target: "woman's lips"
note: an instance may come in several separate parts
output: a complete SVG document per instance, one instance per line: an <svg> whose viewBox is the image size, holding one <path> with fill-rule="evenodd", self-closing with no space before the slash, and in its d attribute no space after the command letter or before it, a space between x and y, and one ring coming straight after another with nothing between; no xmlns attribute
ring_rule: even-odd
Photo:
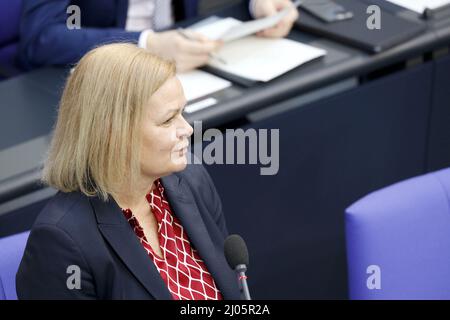
<svg viewBox="0 0 450 320"><path fill-rule="evenodd" d="M177 152L187 149L189 146L189 144L187 144L175 150L175 152Z"/></svg>
<svg viewBox="0 0 450 320"><path fill-rule="evenodd" d="M187 151L187 147L184 148L179 150L179 155L180 157L185 155Z"/></svg>

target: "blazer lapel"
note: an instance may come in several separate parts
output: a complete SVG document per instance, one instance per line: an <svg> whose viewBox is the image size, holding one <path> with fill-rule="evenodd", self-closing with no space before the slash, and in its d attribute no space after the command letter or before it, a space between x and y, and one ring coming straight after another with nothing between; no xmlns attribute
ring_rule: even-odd
<svg viewBox="0 0 450 320"><path fill-rule="evenodd" d="M179 218L188 236L192 246L196 249L213 277L220 291L225 299L240 299L237 278L236 274L228 266L223 253L223 248L215 247L210 236L191 191L184 181L175 174L160 178L167 197L174 214ZM98 197L89 198L97 219L99 229L107 241L128 268L155 299L168 300L173 298L153 263L126 220L116 202L111 198L108 202L104 202Z"/></svg>
<svg viewBox="0 0 450 320"><path fill-rule="evenodd" d="M168 300L173 299L166 285L162 279L156 267L139 241L137 237L125 218L116 202L112 198L108 202L104 202L99 198L89 198L93 208L97 219L99 229L107 241L128 268L147 290L155 299Z"/></svg>
<svg viewBox="0 0 450 320"><path fill-rule="evenodd" d="M212 275L220 291L225 299L240 299L238 285L236 274L229 267L225 259L223 252L223 248L218 249L214 246L205 224L197 206L193 195L189 188L184 181L175 174L160 178L167 197L174 214L179 218L188 236L191 243L207 266L208 270Z"/></svg>

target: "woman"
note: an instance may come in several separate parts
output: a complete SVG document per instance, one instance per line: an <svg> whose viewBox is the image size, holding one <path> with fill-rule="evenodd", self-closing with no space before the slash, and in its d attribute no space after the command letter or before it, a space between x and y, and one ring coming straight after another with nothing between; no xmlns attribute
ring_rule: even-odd
<svg viewBox="0 0 450 320"><path fill-rule="evenodd" d="M16 278L17 294L22 299L240 299L235 273L227 265L223 252L223 244L227 231L219 197L211 179L204 168L198 165L188 165L186 156L189 137L193 130L181 114L186 101L180 82L175 76L174 62L169 62L131 44L111 44L94 49L84 56L68 79L60 104L58 118L43 176L44 183L59 190L43 210L32 229Z"/></svg>

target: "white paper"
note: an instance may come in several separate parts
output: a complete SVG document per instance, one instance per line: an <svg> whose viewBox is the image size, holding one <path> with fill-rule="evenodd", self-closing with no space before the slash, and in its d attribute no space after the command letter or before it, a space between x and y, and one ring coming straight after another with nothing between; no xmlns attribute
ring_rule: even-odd
<svg viewBox="0 0 450 320"><path fill-rule="evenodd" d="M218 18L217 20L212 22L208 24L203 24L197 27L193 26L188 28L200 33L208 38L212 40L220 40L224 34L226 34L229 30L238 25L242 25L242 22L236 19L232 18Z"/></svg>
<svg viewBox="0 0 450 320"><path fill-rule="evenodd" d="M422 14L427 8L430 9L435 9L450 3L450 0L386 0L388 1L395 4Z"/></svg>
<svg viewBox="0 0 450 320"><path fill-rule="evenodd" d="M224 71L252 80L267 82L296 67L309 61L325 55L326 51L318 48L287 39L273 39L250 36L225 44L216 54L228 64L224 64L214 59L210 60L209 65Z"/></svg>
<svg viewBox="0 0 450 320"><path fill-rule="evenodd" d="M187 105L184 110L187 113L192 113L198 111L216 104L218 102L217 99L210 97L203 100L196 102L192 104Z"/></svg>
<svg viewBox="0 0 450 320"><path fill-rule="evenodd" d="M221 18L214 19L211 23L205 24L201 24L198 26L193 25L189 28L196 31L213 40L220 40L227 42L235 40L254 34L258 32L275 26L288 14L292 7L288 7L271 16L263 18L251 20L246 22L243 22L230 17L221 19ZM296 1L292 5L296 7L301 4L302 1Z"/></svg>
<svg viewBox="0 0 450 320"><path fill-rule="evenodd" d="M289 12L293 8L287 8L274 15L267 17L259 19L252 20L247 22L243 22L231 28L226 33L222 35L221 40L227 42L239 39L256 33L263 30L273 27L279 23Z"/></svg>
<svg viewBox="0 0 450 320"><path fill-rule="evenodd" d="M208 73L200 70L195 70L184 73L176 74L181 83L184 91L185 96L188 102L221 90L231 86L231 82Z"/></svg>

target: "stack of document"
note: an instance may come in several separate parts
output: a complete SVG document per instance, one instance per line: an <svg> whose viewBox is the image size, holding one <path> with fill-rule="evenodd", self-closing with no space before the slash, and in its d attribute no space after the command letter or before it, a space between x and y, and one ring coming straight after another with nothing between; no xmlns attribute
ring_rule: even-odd
<svg viewBox="0 0 450 320"><path fill-rule="evenodd" d="M436 9L445 5L450 4L450 0L386 0L397 5L401 6L410 10L415 11L421 14L427 9Z"/></svg>
<svg viewBox="0 0 450 320"><path fill-rule="evenodd" d="M315 47L287 39L271 39L248 35L274 25L282 18L285 13L281 12L279 14L266 18L244 23L234 18L216 19L209 23L204 23L190 28L211 39L224 41L225 45L215 54L218 58L210 60L209 65L215 68L250 80L267 82L307 62L325 55L326 51Z"/></svg>
<svg viewBox="0 0 450 320"><path fill-rule="evenodd" d="M215 59L210 60L209 65L220 70L245 78L256 81L267 82L307 62L327 54L325 50L320 49L294 41L286 39L269 39L253 36L251 36L228 43L221 48L217 54L227 64Z"/></svg>

